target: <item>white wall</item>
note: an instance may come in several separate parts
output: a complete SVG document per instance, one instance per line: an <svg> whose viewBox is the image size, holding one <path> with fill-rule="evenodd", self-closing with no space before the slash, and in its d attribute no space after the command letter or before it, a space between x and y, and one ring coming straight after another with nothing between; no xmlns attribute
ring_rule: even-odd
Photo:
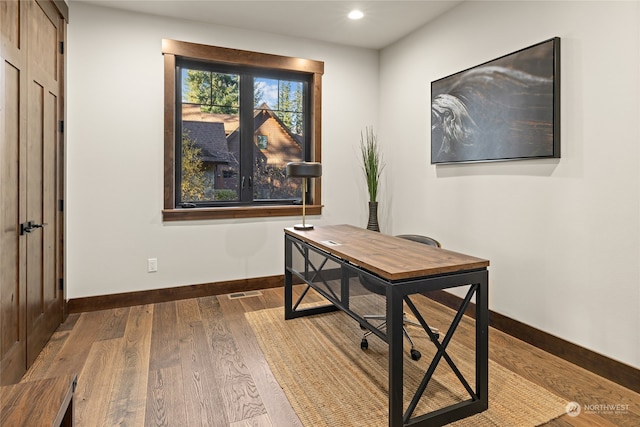
<svg viewBox="0 0 640 427"><path fill-rule="evenodd" d="M377 124L378 52L216 26L123 12L72 1L68 29L66 214L67 228L66 241L68 297L72 298L283 274L283 228L300 221L299 217L163 223L161 213L163 198L163 62L160 41L165 38L324 61L323 102L323 215L309 217L310 223L348 223L366 225L366 195L360 171L354 165L361 129L370 124ZM158 257L158 273L147 273L147 258Z"/></svg>
<svg viewBox="0 0 640 427"><path fill-rule="evenodd" d="M447 248L490 259L490 309L635 367L640 367L640 149L640 3L603 1L567 2L473 2L464 3L381 53L380 84L380 136L390 163L386 177L388 188L383 204L391 208L389 227L394 234L413 232L432 235ZM561 37L561 129L562 159L436 166L430 164L430 82L555 36Z"/></svg>

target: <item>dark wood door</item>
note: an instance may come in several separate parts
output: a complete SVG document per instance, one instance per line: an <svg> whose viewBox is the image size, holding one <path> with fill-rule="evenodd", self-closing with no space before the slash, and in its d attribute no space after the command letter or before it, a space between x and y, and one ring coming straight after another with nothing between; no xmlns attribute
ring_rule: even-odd
<svg viewBox="0 0 640 427"><path fill-rule="evenodd" d="M26 123L24 119L26 108L26 101L20 97L26 92L26 44L24 44L26 23L25 6L22 2L13 2L0 1L0 22L2 69L0 75L0 98L2 109L0 128L2 139L0 146L0 286L0 383L5 384L17 382L26 368L26 302L25 298L26 248L20 236L20 225L27 201L21 196L21 184L24 180L22 162L26 145Z"/></svg>
<svg viewBox="0 0 640 427"><path fill-rule="evenodd" d="M36 225L33 230L23 236L26 240L27 338L27 367L33 362L61 321L62 293L59 288L57 227L58 197L57 191L58 157L61 141L59 112L61 92L60 67L60 17L50 3L29 2L27 94L28 94L27 121L26 178L26 220Z"/></svg>
<svg viewBox="0 0 640 427"><path fill-rule="evenodd" d="M64 295L59 286L63 272L62 231L62 213L59 209L62 192L62 157L63 140L60 125L63 112L63 63L60 45L65 36L64 21L52 2L0 1L0 19L2 40L0 54L3 67L0 76L0 98L2 109L0 159L1 192L0 227L0 349L0 383L5 384L16 382L33 362L62 319Z"/></svg>

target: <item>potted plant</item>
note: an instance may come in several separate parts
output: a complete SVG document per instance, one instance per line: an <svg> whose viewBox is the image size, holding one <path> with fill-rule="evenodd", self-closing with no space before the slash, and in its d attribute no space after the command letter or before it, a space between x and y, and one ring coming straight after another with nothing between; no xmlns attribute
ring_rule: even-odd
<svg viewBox="0 0 640 427"><path fill-rule="evenodd" d="M369 196L369 220L367 225L367 229L375 231L380 231L378 223L377 212L377 208L378 204L377 197L380 181L381 174L384 166L383 158L377 140L377 138L372 126L365 128L365 133L361 132L360 148L362 161L362 165L365 175Z"/></svg>

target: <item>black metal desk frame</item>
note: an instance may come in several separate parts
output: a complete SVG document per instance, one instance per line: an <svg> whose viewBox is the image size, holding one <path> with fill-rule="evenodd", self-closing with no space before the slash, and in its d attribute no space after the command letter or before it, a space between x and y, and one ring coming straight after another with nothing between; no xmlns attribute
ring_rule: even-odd
<svg viewBox="0 0 640 427"><path fill-rule="evenodd" d="M285 233L285 319L289 319L340 310L346 313L362 325L370 325L369 329L389 345L389 427L411 426L422 427L443 425L482 412L488 408L488 273L486 268L413 278L408 280L388 281L352 263L293 236ZM403 302L407 305L437 348L435 355L407 410L403 414ZM410 295L468 285L469 289L450 326L441 341L435 337L426 321L411 300ZM449 365L469 394L469 399L429 413L413 417L413 412L437 366L443 358ZM372 326L362 317L349 308L349 279L355 275L365 275L384 284L386 289L386 302L387 324L386 333ZM476 333L475 388L469 385L447 353L446 349L474 294L476 298L475 315ZM339 264L341 273L341 282L339 295L329 286L323 275L323 269L329 260ZM307 308L299 308L300 303L311 287L332 304ZM294 304L292 288L294 275L308 286ZM292 266L294 250L298 251L304 259L304 271L298 271ZM323 260L314 264L310 259L311 252Z"/></svg>

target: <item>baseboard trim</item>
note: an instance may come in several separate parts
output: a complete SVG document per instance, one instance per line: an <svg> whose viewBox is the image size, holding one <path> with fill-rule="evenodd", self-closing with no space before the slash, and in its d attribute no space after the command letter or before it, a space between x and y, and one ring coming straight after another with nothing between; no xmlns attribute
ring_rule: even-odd
<svg viewBox="0 0 640 427"><path fill-rule="evenodd" d="M505 333L623 386L640 394L640 370L564 340L498 313L490 311L489 316L490 326ZM69 314L164 302L270 288L282 287L284 283L284 275L263 277L176 287L70 299L67 305ZM428 297L456 311L462 302L460 297L444 291L428 292ZM471 302L465 314L475 318L475 305Z"/></svg>
<svg viewBox="0 0 640 427"><path fill-rule="evenodd" d="M489 322L490 326L507 334L576 365L625 387L640 394L640 370L577 345L530 326L518 321L490 310L489 315ZM459 297L445 291L435 291L427 293L428 297L450 308L457 310L460 306L463 300ZM475 304L471 303L464 314L475 318Z"/></svg>
<svg viewBox="0 0 640 427"><path fill-rule="evenodd" d="M149 290L96 296L77 298L68 300L68 314L126 307L138 305L151 304L186 299L195 298L239 292L280 287L284 284L284 275L271 276L227 281Z"/></svg>

